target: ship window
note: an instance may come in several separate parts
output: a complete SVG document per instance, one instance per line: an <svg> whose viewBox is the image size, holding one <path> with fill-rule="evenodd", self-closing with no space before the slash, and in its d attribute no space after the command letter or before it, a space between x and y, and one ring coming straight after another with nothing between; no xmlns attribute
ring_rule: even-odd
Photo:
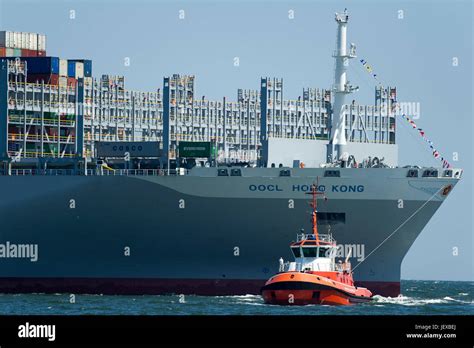
<svg viewBox="0 0 474 348"><path fill-rule="evenodd" d="M340 171L336 170L326 170L324 173L324 177L340 177Z"/></svg>
<svg viewBox="0 0 474 348"><path fill-rule="evenodd" d="M289 170L281 170L280 172L280 176L283 177L290 177L291 175L291 171Z"/></svg>
<svg viewBox="0 0 474 348"><path fill-rule="evenodd" d="M407 177L418 177L418 170L414 169L410 169L407 174Z"/></svg>
<svg viewBox="0 0 474 348"><path fill-rule="evenodd" d="M299 247L293 247L291 248L293 253L295 257L301 257L301 252Z"/></svg>
<svg viewBox="0 0 474 348"><path fill-rule="evenodd" d="M423 177L436 177L438 176L438 172L437 170L429 169L428 169L423 172Z"/></svg>
<svg viewBox="0 0 474 348"><path fill-rule="evenodd" d="M241 176L241 169L231 169L231 176Z"/></svg>
<svg viewBox="0 0 474 348"><path fill-rule="evenodd" d="M218 169L218 176L228 176L228 170L226 169Z"/></svg>
<svg viewBox="0 0 474 348"><path fill-rule="evenodd" d="M444 177L452 177L453 173L453 171L451 170L445 170L444 173Z"/></svg>
<svg viewBox="0 0 474 348"><path fill-rule="evenodd" d="M306 257L316 257L317 248L315 247L303 247L303 256Z"/></svg>

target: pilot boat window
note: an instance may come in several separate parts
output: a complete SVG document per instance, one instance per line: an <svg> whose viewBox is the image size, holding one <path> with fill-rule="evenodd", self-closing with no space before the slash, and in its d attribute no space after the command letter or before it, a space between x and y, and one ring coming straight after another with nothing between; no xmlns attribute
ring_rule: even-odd
<svg viewBox="0 0 474 348"><path fill-rule="evenodd" d="M301 254L300 247L292 247L291 249L295 257L301 257Z"/></svg>
<svg viewBox="0 0 474 348"><path fill-rule="evenodd" d="M316 257L317 253L317 248L315 247L303 247L303 256L306 257Z"/></svg>
<svg viewBox="0 0 474 348"><path fill-rule="evenodd" d="M328 257L328 249L324 247L321 247L319 248L318 257Z"/></svg>

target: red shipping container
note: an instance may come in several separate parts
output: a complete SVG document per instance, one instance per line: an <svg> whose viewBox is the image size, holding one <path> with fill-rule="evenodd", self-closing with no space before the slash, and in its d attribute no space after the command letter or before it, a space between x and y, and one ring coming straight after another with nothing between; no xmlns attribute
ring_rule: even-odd
<svg viewBox="0 0 474 348"><path fill-rule="evenodd" d="M42 56L46 56L46 51L37 51L37 55L38 57Z"/></svg>
<svg viewBox="0 0 474 348"><path fill-rule="evenodd" d="M59 83L59 75L55 74L28 74L27 77L27 82L32 83L37 83L41 84L42 81L44 81L44 84L49 85L58 85Z"/></svg>
<svg viewBox="0 0 474 348"><path fill-rule="evenodd" d="M67 78L68 82L67 80L67 85L70 87L75 87L76 85L77 80L74 78L69 77Z"/></svg>
<svg viewBox="0 0 474 348"><path fill-rule="evenodd" d="M6 49L4 47L0 47L0 57L5 57L6 55Z"/></svg>
<svg viewBox="0 0 474 348"><path fill-rule="evenodd" d="M23 49L22 48L21 53L22 51L21 56L26 57L36 57L37 55L37 51L35 50Z"/></svg>

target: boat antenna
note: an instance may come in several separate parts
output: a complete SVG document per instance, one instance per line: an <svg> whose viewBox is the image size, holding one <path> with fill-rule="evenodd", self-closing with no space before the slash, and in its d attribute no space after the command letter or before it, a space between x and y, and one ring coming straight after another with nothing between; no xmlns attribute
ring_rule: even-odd
<svg viewBox="0 0 474 348"><path fill-rule="evenodd" d="M306 192L306 194L312 195L312 202L311 200L310 205L312 208L312 214L311 212L312 218L311 217L312 226L312 230L313 234L315 237L317 245L321 244L320 243L318 230L317 223L317 195L321 195L323 196L325 200L327 200L326 195L325 197L324 192L320 191L319 190L319 176L314 184L311 186L311 190L310 192Z"/></svg>

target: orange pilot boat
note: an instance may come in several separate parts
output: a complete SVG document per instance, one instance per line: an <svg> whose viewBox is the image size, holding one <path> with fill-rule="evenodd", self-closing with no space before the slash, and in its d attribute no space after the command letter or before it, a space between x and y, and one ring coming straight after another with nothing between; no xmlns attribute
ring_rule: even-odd
<svg viewBox="0 0 474 348"><path fill-rule="evenodd" d="M372 300L372 293L368 289L355 286L353 280L350 262L348 262L349 254L344 261L336 262L338 247L331 234L319 234L317 226L317 194L324 194L318 190L318 185L313 185L310 193L313 199L311 203L312 211L312 234L297 234L297 242L292 242L290 246L296 261L284 264L280 258L280 272L269 279L261 290L264 301L269 304L290 305L324 304L331 305L346 305L354 303L367 302Z"/></svg>

